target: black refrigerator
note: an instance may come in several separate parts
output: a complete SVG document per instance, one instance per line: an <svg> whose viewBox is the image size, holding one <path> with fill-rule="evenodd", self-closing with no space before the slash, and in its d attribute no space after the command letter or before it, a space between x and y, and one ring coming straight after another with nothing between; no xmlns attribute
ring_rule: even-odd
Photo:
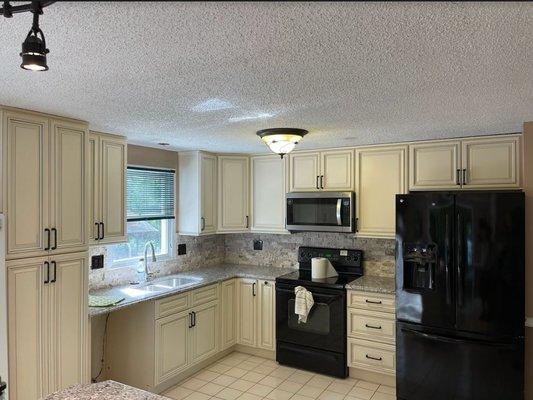
<svg viewBox="0 0 533 400"><path fill-rule="evenodd" d="M396 196L396 324L397 398L403 400L524 400L524 324L525 320L524 299L524 194L520 192L470 192L466 193L424 192Z"/></svg>

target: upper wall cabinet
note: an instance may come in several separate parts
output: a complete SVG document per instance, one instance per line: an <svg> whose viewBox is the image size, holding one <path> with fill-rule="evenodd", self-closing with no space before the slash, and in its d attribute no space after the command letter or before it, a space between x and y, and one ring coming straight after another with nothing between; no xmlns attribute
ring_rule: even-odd
<svg viewBox="0 0 533 400"><path fill-rule="evenodd" d="M378 146L365 148L356 148L355 152L356 166L355 170L356 198L357 236L364 237L395 238L395 195L407 192L407 146Z"/></svg>
<svg viewBox="0 0 533 400"><path fill-rule="evenodd" d="M347 149L345 150L335 150L319 152L305 152L289 154L290 166L289 189L291 192L302 191L316 191L320 190L341 191L349 191L353 190L353 149Z"/></svg>
<svg viewBox="0 0 533 400"><path fill-rule="evenodd" d="M88 144L89 171L88 175L89 185L89 229L91 243L100 243L105 244L122 242L126 241L126 185L127 147L125 138L118 136L94 132L91 131Z"/></svg>
<svg viewBox="0 0 533 400"><path fill-rule="evenodd" d="M86 169L87 125L81 122L59 119L51 119L39 114L12 110L5 110L3 114L2 131L3 155L3 206L7 222L7 259L20 258L86 250L87 246L87 228L86 202L87 184Z"/></svg>
<svg viewBox="0 0 533 400"><path fill-rule="evenodd" d="M521 144L520 135L505 135L503 136L474 138L457 141L446 141L415 143L409 146L410 157L409 180L409 190L446 190L469 189L515 189L521 187Z"/></svg>
<svg viewBox="0 0 533 400"><path fill-rule="evenodd" d="M177 233L185 235L202 235L215 233L217 228L217 160L216 156L211 154L197 151L179 153L178 158L178 188Z"/></svg>
<svg viewBox="0 0 533 400"><path fill-rule="evenodd" d="M267 156L256 156L251 158L251 174L252 178L251 187L252 220L251 225L251 231L279 233L288 233L285 229L285 218L286 162L287 159L282 159L276 155L269 155Z"/></svg>
<svg viewBox="0 0 533 400"><path fill-rule="evenodd" d="M218 232L244 232L249 231L250 224L249 217L249 157L245 156L218 156L218 165L219 177L218 182L219 204Z"/></svg>

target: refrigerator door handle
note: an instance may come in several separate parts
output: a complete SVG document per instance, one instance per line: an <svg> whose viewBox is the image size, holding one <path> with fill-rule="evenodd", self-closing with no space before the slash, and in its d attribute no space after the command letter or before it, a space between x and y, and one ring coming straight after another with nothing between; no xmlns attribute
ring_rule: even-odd
<svg viewBox="0 0 533 400"><path fill-rule="evenodd" d="M450 273L450 265L449 267L450 259L450 232L449 215L447 212L445 219L445 250L444 254L445 260L444 259L445 265L445 269L446 291L446 303L451 305L452 297L452 291Z"/></svg>
<svg viewBox="0 0 533 400"><path fill-rule="evenodd" d="M458 277L457 275L458 280L457 285L458 286L457 297L458 305L463 306L463 287L464 273L462 264L463 250L462 225L462 219L460 214L458 211L457 216L457 269Z"/></svg>
<svg viewBox="0 0 533 400"><path fill-rule="evenodd" d="M514 348L515 345L512 343L505 343L488 341L484 340L474 339L464 339L442 335L432 334L406 328L401 328L401 331L404 333L422 337L427 339L446 343L457 344L476 344L494 347L508 348Z"/></svg>

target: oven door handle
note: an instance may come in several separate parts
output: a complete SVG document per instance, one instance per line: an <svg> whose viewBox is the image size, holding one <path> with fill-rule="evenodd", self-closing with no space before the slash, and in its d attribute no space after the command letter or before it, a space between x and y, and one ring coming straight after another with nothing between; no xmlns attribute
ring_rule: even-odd
<svg viewBox="0 0 533 400"><path fill-rule="evenodd" d="M317 293L313 292L307 288L312 294L313 296L322 297L333 298L342 297L342 294L335 294ZM279 292L283 292L290 293L294 295L295 295L294 290L284 289L280 288L276 288L276 291ZM316 299L315 302L316 303L317 303Z"/></svg>
<svg viewBox="0 0 533 400"><path fill-rule="evenodd" d="M342 204L342 200L340 197L337 201L336 210L336 214L337 224L338 226L342 226L341 211Z"/></svg>

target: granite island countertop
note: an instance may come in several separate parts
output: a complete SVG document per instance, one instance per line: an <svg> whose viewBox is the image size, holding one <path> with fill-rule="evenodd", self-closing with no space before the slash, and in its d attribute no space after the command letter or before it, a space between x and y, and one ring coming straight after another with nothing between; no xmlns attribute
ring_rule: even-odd
<svg viewBox="0 0 533 400"><path fill-rule="evenodd" d="M158 299L185 292L234 278L246 278L272 280L278 277L294 271L294 269L261 266L223 264L160 277L138 285L125 285L112 287L90 291L90 295L107 296L117 296L126 298L116 305L106 307L89 307L89 316L91 317L115 311L139 303ZM198 278L202 281L184 287L155 292L143 291L143 286L151 284L155 284L159 281L171 278L179 278L181 277Z"/></svg>
<svg viewBox="0 0 533 400"><path fill-rule="evenodd" d="M44 400L168 400L167 398L157 395L113 381L106 381L98 383L81 385L76 385L52 394L44 398Z"/></svg>
<svg viewBox="0 0 533 400"><path fill-rule="evenodd" d="M389 294L395 294L395 279L390 277L383 277L379 276L365 275L346 285L347 289L355 290L359 290L369 292Z"/></svg>

